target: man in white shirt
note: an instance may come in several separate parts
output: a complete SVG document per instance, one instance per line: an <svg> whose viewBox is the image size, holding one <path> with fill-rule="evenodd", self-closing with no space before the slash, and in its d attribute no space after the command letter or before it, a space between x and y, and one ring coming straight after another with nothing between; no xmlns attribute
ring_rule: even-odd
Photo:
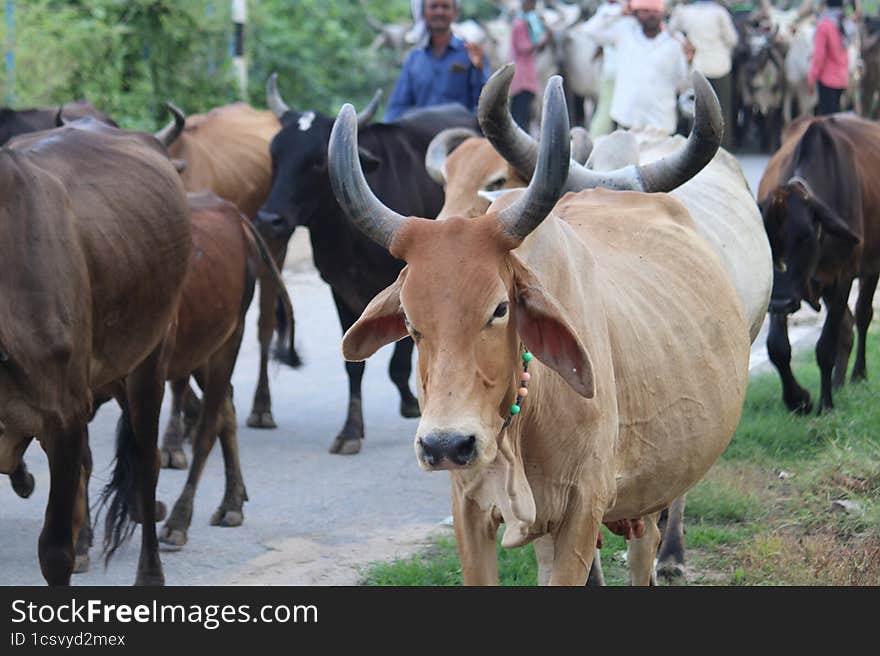
<svg viewBox="0 0 880 656"><path fill-rule="evenodd" d="M677 123L677 94L689 86L689 75L688 57L693 55L693 50L686 51L684 44L672 36L663 26L665 11L663 0L630 0L629 5L619 14L596 15L588 21L584 28L599 44L616 47L616 77L610 113L611 118L619 127L628 128L654 127L671 134L675 131ZM637 22L623 21L623 16L634 15Z"/></svg>
<svg viewBox="0 0 880 656"><path fill-rule="evenodd" d="M733 142L732 105L732 52L738 41L738 36L729 12L714 0L696 0L686 5L678 5L672 13L668 26L670 30L682 32L695 48L693 68L706 76L718 96L724 119L725 127L722 145L729 150Z"/></svg>

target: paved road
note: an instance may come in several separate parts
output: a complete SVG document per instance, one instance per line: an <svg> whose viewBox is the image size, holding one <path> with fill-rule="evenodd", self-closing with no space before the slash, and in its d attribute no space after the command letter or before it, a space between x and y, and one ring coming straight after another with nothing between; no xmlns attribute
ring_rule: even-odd
<svg viewBox="0 0 880 656"><path fill-rule="evenodd" d="M208 519L223 495L222 460L219 447L211 454L199 489L188 544L182 551L161 555L168 584L209 585L225 583L310 584L354 584L357 580L358 567L368 562L405 554L424 544L427 534L449 515L449 479L445 473L426 474L418 468L411 443L417 420L403 419L397 414L398 396L386 373L391 351L387 346L369 361L364 380L364 409L367 437L362 453L354 457L333 456L326 451L342 422L347 399L347 381L339 349L341 333L328 289L311 266L305 234L298 234L285 274L295 307L299 342L306 365L297 371L276 366L271 374L276 431L256 431L242 425L249 411L257 373L256 304L251 309L241 355L233 378L243 470L250 500L245 506L245 524L239 528L209 527ZM0 563L0 585L43 585L35 552L49 487L46 458L35 444L25 458L36 478L36 491L28 501L17 498L4 480L0 480ZM138 534L105 568L99 561L99 548L92 547L92 570L74 578L74 585L129 585L135 580ZM117 409L111 403L102 408L89 429L96 467L90 490L93 500L109 476ZM185 471L162 470L157 496L170 505L183 487ZM741 160L754 190L767 158L748 155ZM763 338L758 337L755 358L764 353ZM103 535L99 527L96 546Z"/></svg>

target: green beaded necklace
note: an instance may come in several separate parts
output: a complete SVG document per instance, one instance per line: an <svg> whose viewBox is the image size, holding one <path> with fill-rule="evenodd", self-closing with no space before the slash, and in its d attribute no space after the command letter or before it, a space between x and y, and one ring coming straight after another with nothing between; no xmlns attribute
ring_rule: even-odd
<svg viewBox="0 0 880 656"><path fill-rule="evenodd" d="M518 390L517 397L515 403L511 405L509 415L502 426L502 430L506 429L510 424L515 415L521 413L521 406L524 399L528 393L528 383L530 379L530 374L528 371L529 362L533 359L533 355L527 350L522 353L523 371L520 376L521 382L521 386Z"/></svg>

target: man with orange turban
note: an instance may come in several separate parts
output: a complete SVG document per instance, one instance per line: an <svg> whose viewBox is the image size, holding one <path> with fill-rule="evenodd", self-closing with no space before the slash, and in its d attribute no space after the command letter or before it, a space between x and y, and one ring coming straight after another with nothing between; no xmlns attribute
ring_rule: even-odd
<svg viewBox="0 0 880 656"><path fill-rule="evenodd" d="M670 134L675 131L677 123L677 94L689 86L689 63L694 50L675 38L664 26L665 8L663 0L631 0L621 14L596 15L585 24L585 29L599 44L616 47L617 69L610 115L618 127L629 128L654 127ZM633 15L637 22L623 21L621 16Z"/></svg>

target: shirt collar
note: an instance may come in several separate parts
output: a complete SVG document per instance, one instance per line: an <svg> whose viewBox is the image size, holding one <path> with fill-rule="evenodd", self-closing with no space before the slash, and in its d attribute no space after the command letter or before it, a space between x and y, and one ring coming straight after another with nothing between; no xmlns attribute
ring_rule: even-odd
<svg viewBox="0 0 880 656"><path fill-rule="evenodd" d="M464 48L464 42L459 38L453 34L447 47L447 51L450 50L460 50ZM423 49L426 51L432 50L433 47L429 36Z"/></svg>

